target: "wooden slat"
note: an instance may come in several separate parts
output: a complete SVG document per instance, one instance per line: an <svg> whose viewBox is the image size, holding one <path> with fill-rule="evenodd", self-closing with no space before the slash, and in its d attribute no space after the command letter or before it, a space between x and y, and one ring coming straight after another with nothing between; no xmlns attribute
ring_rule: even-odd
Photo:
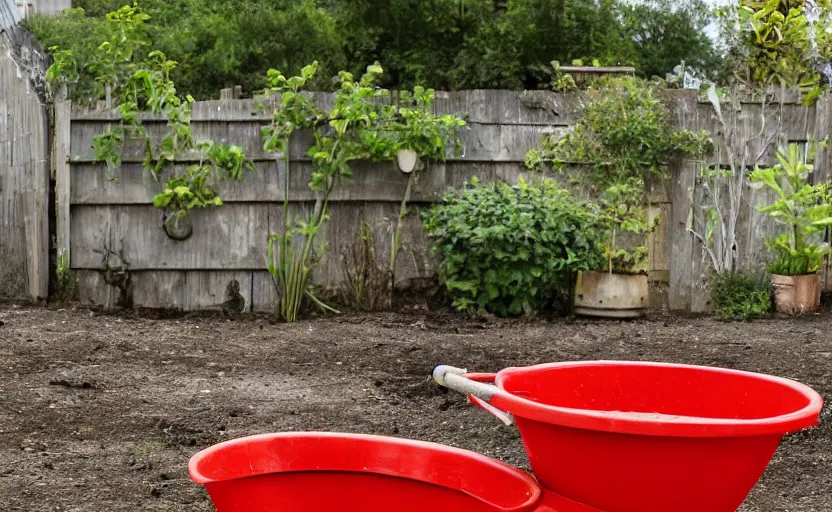
<svg viewBox="0 0 832 512"><path fill-rule="evenodd" d="M567 126L573 123L576 112L580 109L580 97L570 94L566 95L543 91L471 90L454 92L436 91L434 110L438 113L462 115L473 125L516 125ZM239 99L231 99L232 94L230 89L221 100L194 102L191 119L195 122L206 121L219 121L231 123L254 121L265 123L271 120L277 98ZM118 114L113 111L91 111L79 109L72 111L73 121L118 121ZM313 98L320 107L328 110L334 103L334 96L330 93L312 93ZM165 123L163 116L143 114L142 118L145 123ZM383 102L398 101L400 91L391 91L390 98Z"/></svg>
<svg viewBox="0 0 832 512"><path fill-rule="evenodd" d="M29 280L29 297L34 300L40 300L48 298L50 272L49 261L49 229L47 201L48 197L48 172L45 162L41 161L22 166L17 170L23 172L30 176L32 185L26 206L25 226L26 226L28 272ZM42 145L43 150L45 155L46 148Z"/></svg>
<svg viewBox="0 0 832 512"><path fill-rule="evenodd" d="M0 296L37 300L47 297L49 280L49 246L48 199L49 167L48 125L46 113L32 81L40 71L37 61L39 54L33 39L26 33L12 30L0 34L0 229L4 238L0 241L0 259L3 269L0 273ZM22 50L33 57L26 67L19 66L14 60Z"/></svg>
<svg viewBox="0 0 832 512"><path fill-rule="evenodd" d="M103 258L105 247L111 251L122 252L132 270L159 269L256 269L263 268L270 213L273 208L268 205L239 205L229 204L219 208L210 208L193 211L190 215L193 225L193 236L186 241L174 241L168 238L163 229L162 212L151 206L73 206L71 213L71 255L72 267L78 269L105 269Z"/></svg>
<svg viewBox="0 0 832 512"><path fill-rule="evenodd" d="M436 92L435 111L441 114L453 114L465 116L470 124L477 125L527 125L550 126L568 126L574 123L575 115L579 111L580 101L579 96L559 94L548 91L471 90L455 92Z"/></svg>
<svg viewBox="0 0 832 512"><path fill-rule="evenodd" d="M71 100L65 99L55 103L55 160L54 164L55 172L56 220L56 248L58 255L66 257L70 262L70 213L71 195L70 144L71 122L70 116L71 108Z"/></svg>
<svg viewBox="0 0 832 512"><path fill-rule="evenodd" d="M692 235L688 232L690 209L689 190L694 184L696 170L694 162L686 161L674 174L673 204L670 219L670 241L672 249L670 256L670 287L668 297L670 311L689 311L692 303L692 263L694 244Z"/></svg>
<svg viewBox="0 0 832 512"><path fill-rule="evenodd" d="M830 135L832 131L832 98L825 94L818 102L815 109L815 120L813 134L813 139L815 143L816 153L814 163L814 177L815 183L829 183L832 172L832 154L828 146L825 148L821 146L821 142L832 142ZM823 285L824 291L832 291L832 258L826 256L823 272ZM826 239L829 239L830 231L827 227Z"/></svg>
<svg viewBox="0 0 832 512"><path fill-rule="evenodd" d="M227 294L227 287L232 280L236 280L240 286L240 292L244 300L244 310L248 312L252 311L252 273L248 271L203 271L143 272L139 271L132 275L134 302L142 307L188 311L195 310L222 310L222 304L231 297Z"/></svg>
<svg viewBox="0 0 832 512"><path fill-rule="evenodd" d="M529 150L539 147L540 136L551 129L541 125L488 125L471 125L459 134L464 148L463 154L456 156L449 148L448 159L454 161L522 162ZM277 155L264 152L261 134L262 123L244 122L231 124L226 122L193 122L192 128L196 141L212 139L216 142L233 144L243 147L248 158L257 161L272 161ZM73 163L95 163L96 155L92 145L94 137L107 130L107 123L96 121L75 121L72 125L72 145L73 153L71 159ZM292 140L290 152L293 160L310 161L307 150L313 143L312 134L299 132ZM123 162L140 162L144 159L145 149L143 141L135 141L126 145L123 155ZM167 131L165 124L147 124L146 130L156 148ZM199 155L195 152L188 157L190 161L199 162Z"/></svg>
<svg viewBox="0 0 832 512"><path fill-rule="evenodd" d="M161 185L138 164L128 164L123 167L117 180L109 179L104 165L73 164L71 174L71 204L106 205L151 204L154 196L160 192L165 181L174 174L168 172L162 175ZM474 177L484 181L499 179L515 184L521 176L528 178L531 174L519 163L478 163L450 162L446 164L433 164L418 172L411 198L413 202L432 202L438 200L449 189L459 187ZM395 163L374 164L368 163L355 163L353 178L343 178L331 194L330 202L360 201L401 202L407 183L407 176L398 169ZM282 202L284 198L284 183L285 175L282 162L258 162L254 171L248 171L242 181L222 180L217 183L216 190L225 203L248 202ZM292 164L291 200L303 202L314 201L317 193L308 187L313 165L308 162L296 162ZM183 165L172 172L182 173L186 170Z"/></svg>
<svg viewBox="0 0 832 512"><path fill-rule="evenodd" d="M649 259L649 270L651 275L663 277L667 275L669 278L670 262L670 249L668 241L668 237L670 234L670 222L672 207L672 203L659 203L649 205L648 210L648 220L652 223L658 218L660 223L654 232L648 237ZM659 277L650 280L660 280Z"/></svg>

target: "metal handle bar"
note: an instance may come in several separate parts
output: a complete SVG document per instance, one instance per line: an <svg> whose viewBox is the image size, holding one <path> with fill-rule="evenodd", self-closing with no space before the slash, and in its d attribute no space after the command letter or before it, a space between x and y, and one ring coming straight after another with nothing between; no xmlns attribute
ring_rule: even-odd
<svg viewBox="0 0 832 512"><path fill-rule="evenodd" d="M501 395L505 392L495 385L473 380L466 377L467 371L468 370L445 365L440 365L435 368L433 372L433 379L440 385L449 389L468 395L470 401L493 415L502 421L505 425L511 425L513 421L512 415L504 411L493 406L489 403L495 395Z"/></svg>

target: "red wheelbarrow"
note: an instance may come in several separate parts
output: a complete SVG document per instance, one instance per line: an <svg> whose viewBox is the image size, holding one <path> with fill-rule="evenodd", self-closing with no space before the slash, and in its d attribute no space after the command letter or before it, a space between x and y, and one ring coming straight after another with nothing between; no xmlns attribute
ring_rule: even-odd
<svg viewBox="0 0 832 512"><path fill-rule="evenodd" d="M428 510L446 510L456 512L599 512L591 508L554 495L544 495L536 481L529 474L480 454L436 444L396 438L339 433L280 433L247 437L215 445L194 455L189 462L189 473L193 481L205 486L218 512L422 512Z"/></svg>
<svg viewBox="0 0 832 512"><path fill-rule="evenodd" d="M735 512L762 475L784 434L817 425L823 398L807 386L791 380L766 375L718 368L660 363L599 361L554 363L521 368L507 368L495 374L469 374L464 370L441 365L434 370L434 379L443 386L469 395L471 401L509 424L516 422L534 474L544 490L607 512Z"/></svg>

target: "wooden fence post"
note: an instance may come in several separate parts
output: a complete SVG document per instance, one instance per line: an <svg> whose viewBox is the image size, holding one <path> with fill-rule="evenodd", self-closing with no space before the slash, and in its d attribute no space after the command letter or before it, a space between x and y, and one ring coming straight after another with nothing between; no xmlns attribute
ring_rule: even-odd
<svg viewBox="0 0 832 512"><path fill-rule="evenodd" d="M816 151L814 161L815 179L817 183L830 183L830 158L832 155L829 148L825 148L820 144L824 142L832 143L832 140L828 140L832 126L832 102L826 94L818 102L815 106L816 112L814 129L811 135L816 145ZM828 255L825 259L823 271L823 291L829 291L832 286L832 264ZM829 228L827 228L827 240L831 236Z"/></svg>
<svg viewBox="0 0 832 512"><path fill-rule="evenodd" d="M58 261L64 259L67 266L70 262L70 195L71 189L70 162L71 100L62 97L55 103L55 160L56 214L56 248Z"/></svg>

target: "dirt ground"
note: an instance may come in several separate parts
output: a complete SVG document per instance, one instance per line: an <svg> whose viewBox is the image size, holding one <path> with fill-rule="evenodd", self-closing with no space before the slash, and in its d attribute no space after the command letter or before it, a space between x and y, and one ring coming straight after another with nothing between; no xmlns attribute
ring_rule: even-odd
<svg viewBox="0 0 832 512"><path fill-rule="evenodd" d="M733 325L706 319L660 317L645 321L476 321L457 316L437 315L416 307L398 314L362 315L306 321L292 325L274 324L262 318L236 321L203 318L163 320L102 316L83 309L51 310L0 305L0 510L8 511L212 511L207 495L187 478L187 459L200 449L223 440L264 432L315 430L373 433L436 441L478 451L525 468L526 462L516 431L466 403L464 397L442 391L428 380L433 366L444 363L481 371L560 360L597 359L653 360L722 366L770 373L803 381L832 401L832 312L796 319L774 319ZM741 510L745 512L827 512L832 510L832 414L827 406L821 427L786 438L766 473Z"/></svg>

